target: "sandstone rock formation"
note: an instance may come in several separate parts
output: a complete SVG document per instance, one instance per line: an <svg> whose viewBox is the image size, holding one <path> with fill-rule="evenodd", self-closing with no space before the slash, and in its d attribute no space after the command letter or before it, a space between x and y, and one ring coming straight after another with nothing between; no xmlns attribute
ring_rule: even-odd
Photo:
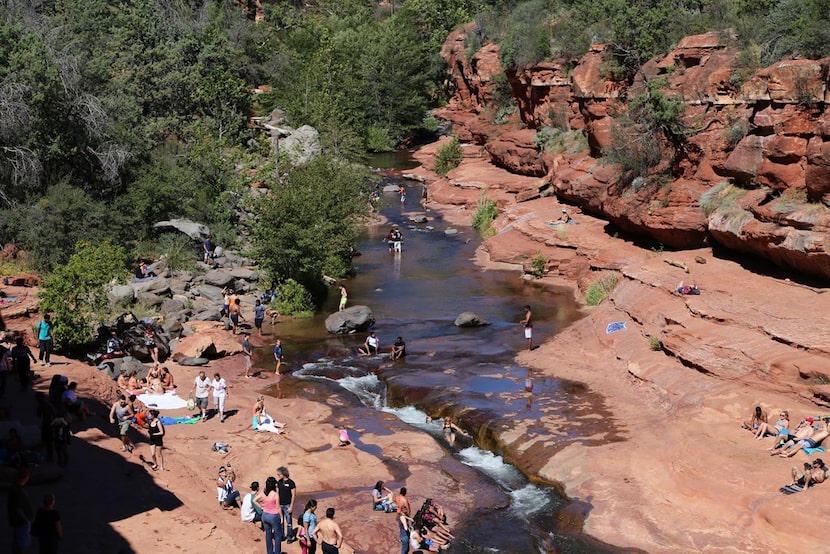
<svg viewBox="0 0 830 554"><path fill-rule="evenodd" d="M475 143L464 151L504 170L498 187L487 184L488 195L501 204L553 194L615 224L618 228L676 248L697 248L715 241L730 250L761 257L781 267L825 278L830 276L830 247L827 243L830 192L830 119L825 112L830 59L781 61L747 76L729 39L715 32L686 37L670 52L646 62L631 82L615 80L608 72L606 46L594 44L572 69L556 61L505 72L499 65L497 45L488 44L468 59L465 47L466 25L449 36L442 50L454 96L437 114L453 124L453 130L461 140ZM614 118L627 110L626 100L646 92L645 82L660 77L667 82L663 92L681 99L686 107L683 118L688 137L679 145L664 145L673 157L637 179L601 158L611 143ZM478 198L467 189L481 179L469 177L474 164L466 164L430 186L430 198L438 203L472 206ZM508 125L495 125L491 119L494 78L502 73L508 78L519 113ZM562 143L552 150L538 151L534 138L545 127L572 137L583 133L588 145L575 153ZM745 192L742 201L709 206L713 189L731 184ZM417 169L412 176L425 177Z"/></svg>
<svg viewBox="0 0 830 554"><path fill-rule="evenodd" d="M375 323L375 319L370 308L366 306L356 305L339 312L335 312L326 318L325 325L328 332L336 334L345 334L369 329Z"/></svg>

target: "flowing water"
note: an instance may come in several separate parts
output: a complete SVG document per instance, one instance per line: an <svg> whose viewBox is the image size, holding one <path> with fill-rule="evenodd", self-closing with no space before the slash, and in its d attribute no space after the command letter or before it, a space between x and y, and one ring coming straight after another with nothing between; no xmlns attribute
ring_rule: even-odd
<svg viewBox="0 0 830 554"><path fill-rule="evenodd" d="M366 335L334 336L324 333L324 317L337 309L340 294L333 294L321 315L308 320L279 323L276 329L285 346L292 377L281 382L279 395L317 396L338 387L349 390L354 404L341 409L355 411L368 406L377 416L359 415L361 428L381 431L388 420L381 412L395 415L400 421L433 436L447 453L476 470L471 478L496 484L510 500L469 516L465 521L455 522L453 552L622 552L617 548L602 544L578 532L590 505L565 500L554 488L535 484L495 452L494 428L513 417L539 420L543 414L559 413L566 422L558 431L556 440L572 440L597 432L576 421L578 415L604 413L602 400L579 384L535 377L531 393L526 391L528 370L513 363L515 353L526 346L520 323L525 303L533 307L535 340L551 336L579 317L578 309L569 294L557 295L522 281L516 271L482 271L470 262L481 239L469 228L457 228L458 234L444 233L452 227L419 205L422 185L407 183L407 199L402 205L396 193L383 193L381 211L404 234L403 253L391 254L384 239L390 226L369 229L358 246L354 277L346 281L350 305L361 304L372 308L382 352L387 352L398 335L407 342L407 358L391 363L387 355L364 357L355 354ZM427 416L436 417L451 415L476 441L460 439L454 447L446 443L438 421L427 422ZM456 315L471 310L491 322L487 327L468 329L454 327ZM395 157L372 163L408 167L407 160ZM410 215L427 214L427 223L411 224ZM355 436L355 447L369 449ZM394 178L384 177L385 184L398 183ZM270 358L269 349L263 349L261 357Z"/></svg>

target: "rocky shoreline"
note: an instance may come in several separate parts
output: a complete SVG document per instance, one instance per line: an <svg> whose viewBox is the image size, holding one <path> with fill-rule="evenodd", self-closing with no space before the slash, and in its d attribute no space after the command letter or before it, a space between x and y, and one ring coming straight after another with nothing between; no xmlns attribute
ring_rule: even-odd
<svg viewBox="0 0 830 554"><path fill-rule="evenodd" d="M522 199L506 181L487 185L488 162L480 159L478 146L467 146L462 164L443 180L429 171L438 145L433 144L414 153L422 164L411 176L428 183L430 206L455 223L470 223L482 190L504 210L494 225L496 233L480 247L477 263L485 267L522 268L526 277L543 286L571 289L579 300L604 275L613 275L614 288L603 303L587 310L584 318L544 342L540 348L519 354L517 360L544 376L579 381L602 395L612 416L605 431L554 443L538 432L539 421L514 420L496 432L503 457L536 479L561 483L568 497L591 505L583 531L607 543L654 552L718 551L767 552L822 550L830 535L821 525L812 525L793 536L806 508L820 512L830 504L830 487L819 486L801 495L783 496L777 488L789 481L789 468L806 460L803 454L786 461L766 454L767 441L756 441L739 426L757 404L768 410L787 409L799 418L826 411L830 363L823 315L830 304L824 290L758 271L752 260L724 256L708 248L672 252L640 246L608 222L578 212L574 225L549 225L560 216L562 205L553 198ZM530 259L539 254L545 259L545 277L531 278ZM699 285L701 296L683 296L674 291L680 281ZM551 416L540 423L554 436L561 421ZM626 321L626 330L606 335L607 324ZM586 429L595 423L596 415L585 417Z"/></svg>

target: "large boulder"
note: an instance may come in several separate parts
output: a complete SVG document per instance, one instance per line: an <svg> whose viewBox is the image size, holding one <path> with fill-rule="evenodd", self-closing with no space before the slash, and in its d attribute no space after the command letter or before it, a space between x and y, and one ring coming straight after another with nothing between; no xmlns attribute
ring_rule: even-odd
<svg viewBox="0 0 830 554"><path fill-rule="evenodd" d="M145 323L139 323L123 333L121 337L125 352L138 360L146 362L150 361L152 358L144 340L144 335L146 327ZM170 338L163 330L158 327L154 327L154 336L156 345L158 349L158 359L162 361L170 356L169 342Z"/></svg>
<svg viewBox="0 0 830 554"><path fill-rule="evenodd" d="M278 146L280 153L285 153L292 162L296 165L304 165L320 155L322 150L319 133L314 127L304 125L299 128L290 132L286 137L279 139Z"/></svg>
<svg viewBox="0 0 830 554"><path fill-rule="evenodd" d="M154 278L135 279L128 284L134 291L137 296L142 293L148 292L160 296L166 296L170 295L171 291L170 283L168 279L160 277L152 277Z"/></svg>
<svg viewBox="0 0 830 554"><path fill-rule="evenodd" d="M188 219L175 219L167 221L161 221L154 224L154 228L161 230L173 230L181 232L187 235L194 240L201 240L210 235L210 231L208 227L202 224L194 222Z"/></svg>
<svg viewBox="0 0 830 554"><path fill-rule="evenodd" d="M118 305L125 306L132 303L136 297L136 293L133 287L126 285L115 285L107 293L107 297L111 305Z"/></svg>
<svg viewBox="0 0 830 554"><path fill-rule="evenodd" d="M325 324L328 332L336 334L344 334L367 330L375 324L375 320L372 312L370 308L366 306L356 305L330 315L326 320Z"/></svg>
<svg viewBox="0 0 830 554"><path fill-rule="evenodd" d="M224 298L223 290L218 287L210 285L201 285L190 289L192 293L211 302L215 302L222 303Z"/></svg>
<svg viewBox="0 0 830 554"><path fill-rule="evenodd" d="M231 275L235 278L250 282L254 282L259 279L259 275L256 271L249 268L241 267L230 270Z"/></svg>
<svg viewBox="0 0 830 554"><path fill-rule="evenodd" d="M173 359L178 362L186 358L217 358L236 354L242 351L241 343L225 331L215 328L204 328L189 336L182 338L173 354Z"/></svg>
<svg viewBox="0 0 830 554"><path fill-rule="evenodd" d="M454 323L458 327L479 327L489 325L488 321L472 311L465 311L458 315Z"/></svg>
<svg viewBox="0 0 830 554"><path fill-rule="evenodd" d="M204 280L205 284L223 288L227 287L233 284L234 280L234 276L231 272L220 269L215 269L208 272L204 275Z"/></svg>

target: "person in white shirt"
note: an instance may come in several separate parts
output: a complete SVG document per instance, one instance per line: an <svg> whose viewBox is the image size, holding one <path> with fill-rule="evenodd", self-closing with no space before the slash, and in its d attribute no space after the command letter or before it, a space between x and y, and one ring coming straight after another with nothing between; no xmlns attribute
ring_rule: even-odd
<svg viewBox="0 0 830 554"><path fill-rule="evenodd" d="M252 492L244 496L240 513L241 522L260 522L262 517L262 508L256 500L257 491L259 490L259 483L256 481L252 482L250 487Z"/></svg>
<svg viewBox="0 0 830 554"><path fill-rule="evenodd" d="M224 411L225 401L228 394L226 381L221 377L219 373L215 373L214 378L210 385L213 390L214 405L220 419L220 423L224 422L225 418Z"/></svg>
<svg viewBox="0 0 830 554"><path fill-rule="evenodd" d="M201 410L201 421L205 421L207 417L208 400L211 382L206 376L204 371L200 371L194 382L194 385L190 392L190 396L193 396L195 391L195 406Z"/></svg>

